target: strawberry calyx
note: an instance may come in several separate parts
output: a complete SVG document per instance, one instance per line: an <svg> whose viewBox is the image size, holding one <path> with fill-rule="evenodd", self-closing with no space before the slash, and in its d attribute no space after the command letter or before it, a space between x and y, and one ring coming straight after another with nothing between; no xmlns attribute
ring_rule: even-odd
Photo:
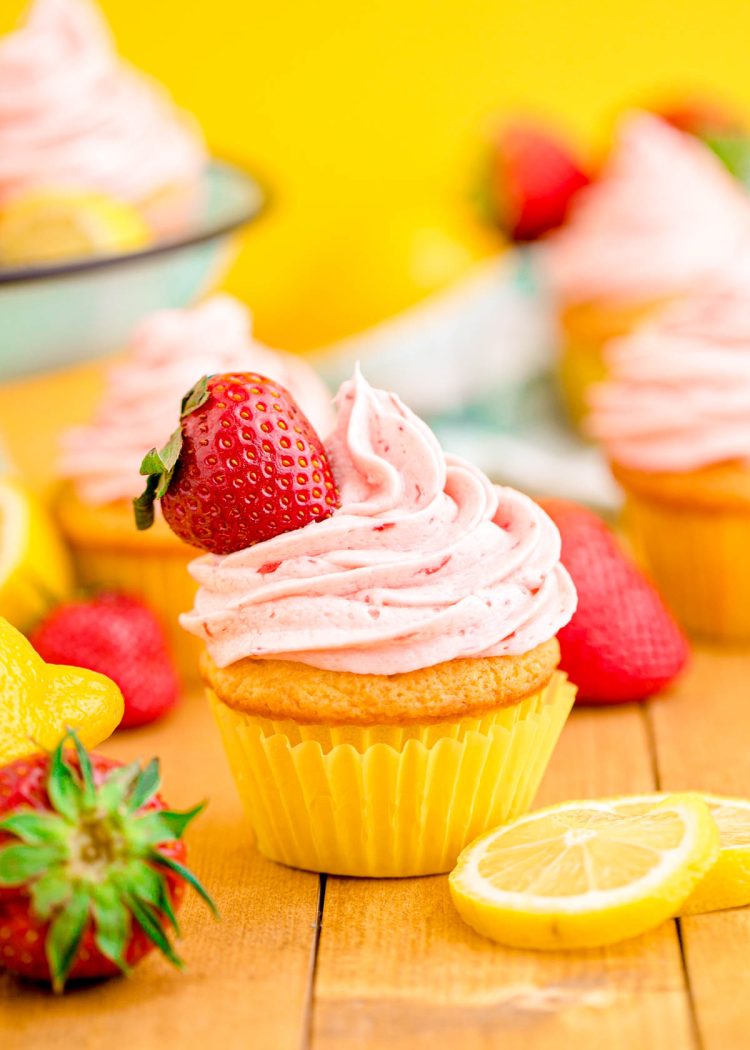
<svg viewBox="0 0 750 1050"><path fill-rule="evenodd" d="M216 914L215 904L195 876L179 862L158 849L181 838L188 825L204 809L204 803L184 812L154 808L143 810L155 797L160 785L159 763L155 758L142 769L138 762L109 769L99 784L95 782L91 760L74 731L70 731L51 755L46 786L51 810L20 807L0 820L0 832L14 839L0 848L0 888L23 888L29 895L34 916L49 923L44 947L55 992L63 990L85 932L91 923L96 948L124 973L128 972L126 954L134 922L173 965L183 966L166 929L180 933L168 890L167 871L192 886ZM78 764L70 761L70 742Z"/></svg>
<svg viewBox="0 0 750 1050"><path fill-rule="evenodd" d="M181 401L180 423L165 445L159 451L154 447L145 456L140 467L140 474L147 477L146 487L143 493L133 500L136 526L138 530L143 531L151 527L155 520L154 503L166 494L178 463L183 443L181 422L185 417L205 404L209 396L208 383L211 376L205 375L190 389Z"/></svg>

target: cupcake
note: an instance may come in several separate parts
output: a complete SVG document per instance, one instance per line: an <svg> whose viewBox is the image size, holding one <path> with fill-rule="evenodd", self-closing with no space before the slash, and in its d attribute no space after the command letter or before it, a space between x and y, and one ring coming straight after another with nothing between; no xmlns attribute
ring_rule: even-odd
<svg viewBox="0 0 750 1050"><path fill-rule="evenodd" d="M750 203L744 190L706 146L654 116L638 113L624 122L613 153L598 180L577 195L565 226L549 237L542 249L542 264L560 311L561 340L560 375L563 398L572 421L579 423L586 411L586 392L592 383L605 378L603 347L610 339L627 334L665 306L697 290L735 250L750 228Z"/></svg>
<svg viewBox="0 0 750 1050"><path fill-rule="evenodd" d="M683 626L695 635L730 642L750 642L750 258L747 254L692 298L670 308L637 333L613 342L606 352L611 379L593 389L587 430L601 442L626 496L626 520L640 556Z"/></svg>
<svg viewBox="0 0 750 1050"><path fill-rule="evenodd" d="M111 35L97 8L88 0L35 0L24 24L0 41L0 236L5 222L14 229L22 217L31 228L30 210L38 212L35 244L25 245L29 255L44 259L76 252L80 245L70 232L79 214L110 229L121 239L112 247L139 247L132 243L139 215L155 237L178 232L195 209L207 154L199 129L191 119L176 109L162 87L118 58ZM34 261L13 258L12 262Z"/></svg>
<svg viewBox="0 0 750 1050"><path fill-rule="evenodd" d="M180 617L182 625L206 644L201 668L230 763L261 851L273 860L304 869L358 876L406 876L449 871L463 847L483 831L528 809L573 702L575 689L557 669L560 654L555 634L573 614L576 592L560 560L560 537L542 508L514 489L495 486L471 464L443 453L432 431L394 395L371 388L359 372L339 392L337 424L317 459L327 458L339 492L339 506L324 518L224 554L206 554L190 566L199 587L193 610ZM219 377L211 395L252 415L266 409L240 377ZM278 434L269 429L268 454L289 430L282 415ZM194 462L176 468L183 487ZM204 419L194 425L211 442Z"/></svg>
<svg viewBox="0 0 750 1050"><path fill-rule="evenodd" d="M143 478L138 474L145 447L162 445L175 427L175 406L201 375L232 370L261 369L289 388L323 433L330 427L333 417L329 393L308 364L290 354L269 349L253 339L249 313L240 302L227 295L217 295L192 309L160 311L147 318L134 334L125 359L110 369L101 402L92 422L63 434L59 473L65 481L57 503L59 521L74 554L79 577L86 585L111 588L141 596L162 616L183 673L196 675L197 644L176 625L177 614L192 605L194 589L185 568L196 552L182 544L160 520L149 533L139 533L134 525L132 501L143 489Z"/></svg>

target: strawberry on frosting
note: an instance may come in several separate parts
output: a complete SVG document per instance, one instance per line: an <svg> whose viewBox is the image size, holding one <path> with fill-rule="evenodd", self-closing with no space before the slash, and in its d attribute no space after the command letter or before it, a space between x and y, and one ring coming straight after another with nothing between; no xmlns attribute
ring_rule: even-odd
<svg viewBox="0 0 750 1050"><path fill-rule="evenodd" d="M554 525L537 504L515 490L492 485L485 475L462 459L444 454L431 430L392 394L371 388L359 373L339 391L337 424L325 446L340 496L340 507L328 518L223 556L207 555L195 561L190 569L200 585L194 610L182 617L183 626L203 639L215 663L222 667L248 656L287 659L326 669L385 674L406 672L455 658L525 653L554 636L575 610L575 590L560 560L560 537Z"/></svg>
<svg viewBox="0 0 750 1050"><path fill-rule="evenodd" d="M162 446L175 428L175 413L181 399L201 376L234 371L262 371L289 389L319 432L325 434L334 421L329 392L310 366L294 355L270 349L252 338L250 312L235 298L221 293L190 309L160 311L150 316L136 329L125 360L110 370L106 390L92 422L63 434L60 474L74 483L79 498L92 506L136 497L144 486L139 471L145 447Z"/></svg>
<svg viewBox="0 0 750 1050"><path fill-rule="evenodd" d="M544 248L544 264L553 290L564 304L606 300L627 304L672 297L694 290L728 258L750 230L750 202L745 191L704 144L654 116L639 112L624 122L614 152L600 177L577 195L564 227L550 236Z"/></svg>
<svg viewBox="0 0 750 1050"><path fill-rule="evenodd" d="M0 41L0 204L12 196L39 187L91 189L135 204L169 186L197 179L206 161L206 150L197 126L186 116L177 110L161 86L120 60L107 27L91 0L35 0L25 23Z"/></svg>
<svg viewBox="0 0 750 1050"><path fill-rule="evenodd" d="M631 336L611 342L607 352L611 379L593 389L587 430L601 442L610 458L625 467L646 472L684 472L728 461L750 462L750 260L741 254L721 275L686 300L667 309L650 324Z"/></svg>

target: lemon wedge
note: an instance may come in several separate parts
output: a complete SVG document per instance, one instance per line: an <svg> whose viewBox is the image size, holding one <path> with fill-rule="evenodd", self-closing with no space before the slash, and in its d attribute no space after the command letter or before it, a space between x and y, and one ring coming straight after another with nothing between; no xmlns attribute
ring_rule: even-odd
<svg viewBox="0 0 750 1050"><path fill-rule="evenodd" d="M72 588L72 572L67 552L41 502L20 484L10 478L0 478L0 615L21 630L28 630L48 609L68 596Z"/></svg>
<svg viewBox="0 0 750 1050"><path fill-rule="evenodd" d="M12 199L0 213L0 260L6 266L20 266L132 251L145 247L151 239L149 228L136 210L128 204L97 193L73 191L34 190Z"/></svg>
<svg viewBox="0 0 750 1050"><path fill-rule="evenodd" d="M716 862L680 909L680 915L696 914L716 910L740 907L750 904L750 801L741 799L702 794L719 831L720 851Z"/></svg>
<svg viewBox="0 0 750 1050"><path fill-rule="evenodd" d="M706 803L696 793L661 796L570 802L540 810L487 833L463 851L449 881L452 898L462 918L478 932L509 946L537 949L601 947L641 934L676 914L719 856L719 833Z"/></svg>

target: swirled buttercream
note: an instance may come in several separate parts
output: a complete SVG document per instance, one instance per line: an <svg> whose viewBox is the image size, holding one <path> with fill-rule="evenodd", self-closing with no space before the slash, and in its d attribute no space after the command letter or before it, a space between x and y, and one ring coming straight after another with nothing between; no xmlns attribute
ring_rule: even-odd
<svg viewBox="0 0 750 1050"><path fill-rule="evenodd" d="M167 187L196 179L205 164L206 152L198 127L175 107L161 86L119 59L106 25L90 0L35 0L25 24L0 40L0 203L19 193L39 187L91 189L135 204Z"/></svg>
<svg viewBox="0 0 750 1050"><path fill-rule="evenodd" d="M103 397L91 424L70 430L62 437L61 475L74 483L78 497L88 504L99 505L136 496L144 488L139 469L145 450L163 445L177 425L181 398L202 375L234 371L257 371L286 386L321 435L327 433L334 419L330 395L314 371L301 358L265 347L252 339L250 314L240 302L227 295L216 295L193 309L160 311L150 316L137 328L125 360L111 369Z"/></svg>
<svg viewBox="0 0 750 1050"><path fill-rule="evenodd" d="M623 124L615 150L600 177L578 195L565 225L542 246L542 261L553 290L564 304L604 300L622 303L658 301L691 291L709 276L731 255L750 228L750 204L747 195L706 146L656 117L641 113L632 116Z"/></svg>
<svg viewBox="0 0 750 1050"><path fill-rule="evenodd" d="M359 373L338 394L338 422L326 446L341 495L341 505L331 518L228 555L199 557L190 568L199 585L194 610L181 618L183 626L202 638L219 667L250 656L294 660L325 669L387 674L406 672L456 658L525 653L550 638L570 619L575 607L575 589L560 561L560 539L556 527L536 503L513 489L493 486L483 473L461 459L443 453L433 432L392 394L372 389Z"/></svg>
<svg viewBox="0 0 750 1050"><path fill-rule="evenodd" d="M610 459L626 467L647 472L684 472L727 461L750 461L750 256L745 252L722 276L688 299L668 309L641 331L610 344L607 353L611 379L593 389L587 431L602 443Z"/></svg>

